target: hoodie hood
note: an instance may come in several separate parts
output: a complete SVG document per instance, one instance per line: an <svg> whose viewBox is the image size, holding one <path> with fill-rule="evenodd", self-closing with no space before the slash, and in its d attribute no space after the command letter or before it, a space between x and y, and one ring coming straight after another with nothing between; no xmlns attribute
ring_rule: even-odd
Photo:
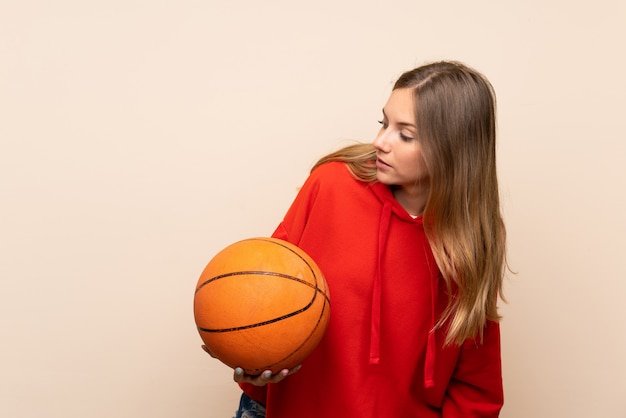
<svg viewBox="0 0 626 418"><path fill-rule="evenodd" d="M376 274L372 294L371 330L370 337L369 364L374 366L380 362L381 335L380 330L381 317L382 279L382 261L384 256L390 224L392 216L404 222L409 222L423 227L423 219L421 215L414 218L406 211L394 197L390 188L386 185L377 182L370 185L371 189L382 205L378 228L378 244L376 258ZM436 347L435 326L437 293L438 285L436 281L436 276L432 275L430 280L431 300L431 325L427 340L424 370L424 387L429 388L435 386L434 375L436 356Z"/></svg>

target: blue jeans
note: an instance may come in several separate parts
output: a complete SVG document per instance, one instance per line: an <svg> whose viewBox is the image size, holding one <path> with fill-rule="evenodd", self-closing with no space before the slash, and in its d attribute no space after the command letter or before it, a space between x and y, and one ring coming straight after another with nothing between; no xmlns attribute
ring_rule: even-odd
<svg viewBox="0 0 626 418"><path fill-rule="evenodd" d="M244 393L243 393L240 401L239 408L236 414L235 418L266 418L266 409L264 405L252 399Z"/></svg>

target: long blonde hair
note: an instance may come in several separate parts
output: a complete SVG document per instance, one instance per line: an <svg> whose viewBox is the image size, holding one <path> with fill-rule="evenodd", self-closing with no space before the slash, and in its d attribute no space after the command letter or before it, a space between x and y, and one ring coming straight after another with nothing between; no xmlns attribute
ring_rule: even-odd
<svg viewBox="0 0 626 418"><path fill-rule="evenodd" d="M447 287L450 302L435 327L447 326L446 344L460 344L468 338L481 338L487 320L500 320L497 310L498 296L502 297L503 276L506 265L506 233L500 210L498 184L496 172L496 102L494 90L489 82L483 75L459 62L444 61L427 64L402 74L393 87L414 89L417 132L430 178L429 196L423 213L425 230L436 261ZM357 178L370 182L376 180L376 168L372 163L377 152L371 144L354 144L321 158L313 168L330 161L344 161Z"/></svg>

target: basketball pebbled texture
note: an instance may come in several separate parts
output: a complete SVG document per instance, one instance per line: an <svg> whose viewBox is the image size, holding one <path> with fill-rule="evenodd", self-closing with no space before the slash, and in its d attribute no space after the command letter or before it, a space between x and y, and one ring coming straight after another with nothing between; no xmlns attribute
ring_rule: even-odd
<svg viewBox="0 0 626 418"><path fill-rule="evenodd" d="M330 312L330 300L328 288L322 273L313 260L303 251L293 244L274 238L250 238L230 245L214 256L201 274L197 284L194 299L194 316L200 336L213 355L231 368L242 367L247 374L256 375L265 370L270 370L274 373L297 366L312 352L322 338L328 323Z"/></svg>

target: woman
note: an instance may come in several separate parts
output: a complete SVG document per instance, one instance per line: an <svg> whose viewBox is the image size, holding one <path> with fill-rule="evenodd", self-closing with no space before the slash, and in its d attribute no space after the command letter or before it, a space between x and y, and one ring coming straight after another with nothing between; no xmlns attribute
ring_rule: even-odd
<svg viewBox="0 0 626 418"><path fill-rule="evenodd" d="M505 229L500 215L495 152L496 127L494 90L484 76L459 62L435 62L406 72L398 79L382 112L381 129L372 144L353 145L320 159L273 236L294 243L312 256L326 276L332 297L331 320L321 344L299 369L249 377L236 368L234 378L244 390L238 416L296 417L497 417L503 403L497 299L501 292L505 260Z"/></svg>

